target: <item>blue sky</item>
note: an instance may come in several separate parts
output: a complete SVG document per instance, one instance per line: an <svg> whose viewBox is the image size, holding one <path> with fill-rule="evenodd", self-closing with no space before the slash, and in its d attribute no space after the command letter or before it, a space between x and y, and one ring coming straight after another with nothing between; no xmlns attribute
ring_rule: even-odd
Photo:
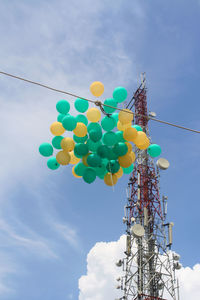
<svg viewBox="0 0 200 300"><path fill-rule="evenodd" d="M0 57L1 70L37 81L90 98L89 85L97 79L105 84L105 92L102 98L110 97L116 85L127 87L129 99L137 87L139 74L145 71L147 75L148 99L149 110L156 111L158 118L200 130L199 111L200 107L199 96L199 51L200 1L195 0L187 1L144 1L101 1L97 0L73 1L14 1L0 1L0 34L1 38ZM106 242L117 241L124 232L122 220L126 196L125 190L128 180L128 175L121 179L113 191L98 180L90 186L72 177L70 166L51 173L46 167L45 159L38 155L38 147L40 143L51 140L49 126L55 119L56 113L55 104L64 96L53 92L0 75L1 133L1 164L0 177L2 185L0 192L0 287L1 300L17 300L21 299L38 300L43 299L74 300L79 298L78 279L87 272L86 257L91 248L98 242ZM174 250L179 253L184 267L191 267L200 262L199 253L200 242L199 235L199 161L200 135L152 122L148 125L153 142L160 144L162 148L162 156L167 158L171 165L168 171L161 173L161 192L168 196L168 220L174 222ZM89 300L86 295L79 300ZM65 98L73 104L73 98Z"/></svg>

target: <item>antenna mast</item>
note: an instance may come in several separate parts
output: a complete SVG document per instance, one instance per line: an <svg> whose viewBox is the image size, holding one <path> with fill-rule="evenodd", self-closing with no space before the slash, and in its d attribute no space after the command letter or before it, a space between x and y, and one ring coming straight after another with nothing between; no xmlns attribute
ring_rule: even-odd
<svg viewBox="0 0 200 300"><path fill-rule="evenodd" d="M171 250L172 240L172 231L173 223L166 222L167 208L167 197L160 198L159 183L160 174L159 169L167 169L169 165L167 160L161 159L155 164L152 158L148 155L147 150L140 150L135 147L136 159L133 172L129 179L127 190L127 203L125 207L125 214L123 221L126 225L126 249L125 253L126 257L115 264L118 266L122 266L125 274L121 279L121 284L119 287L123 290L124 296L115 300L125 299L126 300L179 300L178 283L175 277L175 269L180 269L181 265L179 261L180 256ZM132 110L135 109L135 115L134 124L140 125L149 138L148 121L148 115L155 116L155 114L147 112L146 80L145 73L141 73L141 84L134 94L127 107Z"/></svg>

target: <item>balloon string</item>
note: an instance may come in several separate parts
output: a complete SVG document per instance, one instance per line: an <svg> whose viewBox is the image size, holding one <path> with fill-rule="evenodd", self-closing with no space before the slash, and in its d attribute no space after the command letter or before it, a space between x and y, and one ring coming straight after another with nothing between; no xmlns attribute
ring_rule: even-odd
<svg viewBox="0 0 200 300"><path fill-rule="evenodd" d="M174 127L192 132L200 134L200 131L189 128L183 126L168 122L148 116L140 114L135 114L131 111L122 109L105 104L102 103L102 102L82 97L72 93L57 89L43 84L30 80L17 76L1 71L0 70L0 74L4 75L20 80L36 85L40 86L47 89L60 93L68 95L74 97L82 99L95 104L95 105L100 106L106 107L113 108L119 111L123 111L130 114L137 116L140 116L149 120L153 120L153 121L157 122Z"/></svg>
<svg viewBox="0 0 200 300"><path fill-rule="evenodd" d="M114 184L113 180L112 173L110 173L112 184L112 189L114 193Z"/></svg>
<svg viewBox="0 0 200 300"><path fill-rule="evenodd" d="M112 176L111 169L110 160L109 162L109 166L111 179L112 185L112 189L114 193L114 184Z"/></svg>

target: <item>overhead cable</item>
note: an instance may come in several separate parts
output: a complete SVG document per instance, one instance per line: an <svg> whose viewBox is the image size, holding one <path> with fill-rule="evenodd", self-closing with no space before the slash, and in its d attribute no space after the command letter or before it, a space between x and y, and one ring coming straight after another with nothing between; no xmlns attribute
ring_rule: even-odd
<svg viewBox="0 0 200 300"><path fill-rule="evenodd" d="M82 99L86 100L91 103L95 104L97 106L104 107L108 107L113 108L119 111L124 111L126 110L118 108L105 104L104 104L100 101L96 101L91 99L85 98L75 94L61 90L45 85L34 81L23 78L18 76L1 71L0 70L0 74L8 76L22 81L27 82L31 84L37 85L50 90L60 93L68 95L73 97ZM136 116L141 116L148 119L164 124L178 128L192 132L200 134L200 131L198 130L191 129L180 125L175 124L161 120L158 119L153 117L147 116L140 114L136 114L130 111L126 111L128 113L132 114Z"/></svg>

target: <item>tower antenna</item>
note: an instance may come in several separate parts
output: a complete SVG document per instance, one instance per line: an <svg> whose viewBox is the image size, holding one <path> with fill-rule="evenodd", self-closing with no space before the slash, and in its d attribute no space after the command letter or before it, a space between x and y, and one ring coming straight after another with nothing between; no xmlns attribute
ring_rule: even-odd
<svg viewBox="0 0 200 300"><path fill-rule="evenodd" d="M133 172L130 177L127 188L127 202L125 208L125 214L123 221L126 226L126 246L125 257L118 262L116 266L123 267L124 274L121 278L121 285L120 287L123 291L123 296L117 300L179 300L178 283L175 276L175 270L182 268L179 262L180 256L171 250L172 242L172 228L174 224L166 221L167 213L167 196L160 197L159 181L160 177L160 170L165 170L169 167L169 163L165 158L160 158L155 165L153 160L148 154L147 150L141 150L135 147L136 159ZM127 107L135 112L134 124L140 125L150 139L148 127L147 95L146 80L146 73L141 73L141 83L132 98Z"/></svg>

